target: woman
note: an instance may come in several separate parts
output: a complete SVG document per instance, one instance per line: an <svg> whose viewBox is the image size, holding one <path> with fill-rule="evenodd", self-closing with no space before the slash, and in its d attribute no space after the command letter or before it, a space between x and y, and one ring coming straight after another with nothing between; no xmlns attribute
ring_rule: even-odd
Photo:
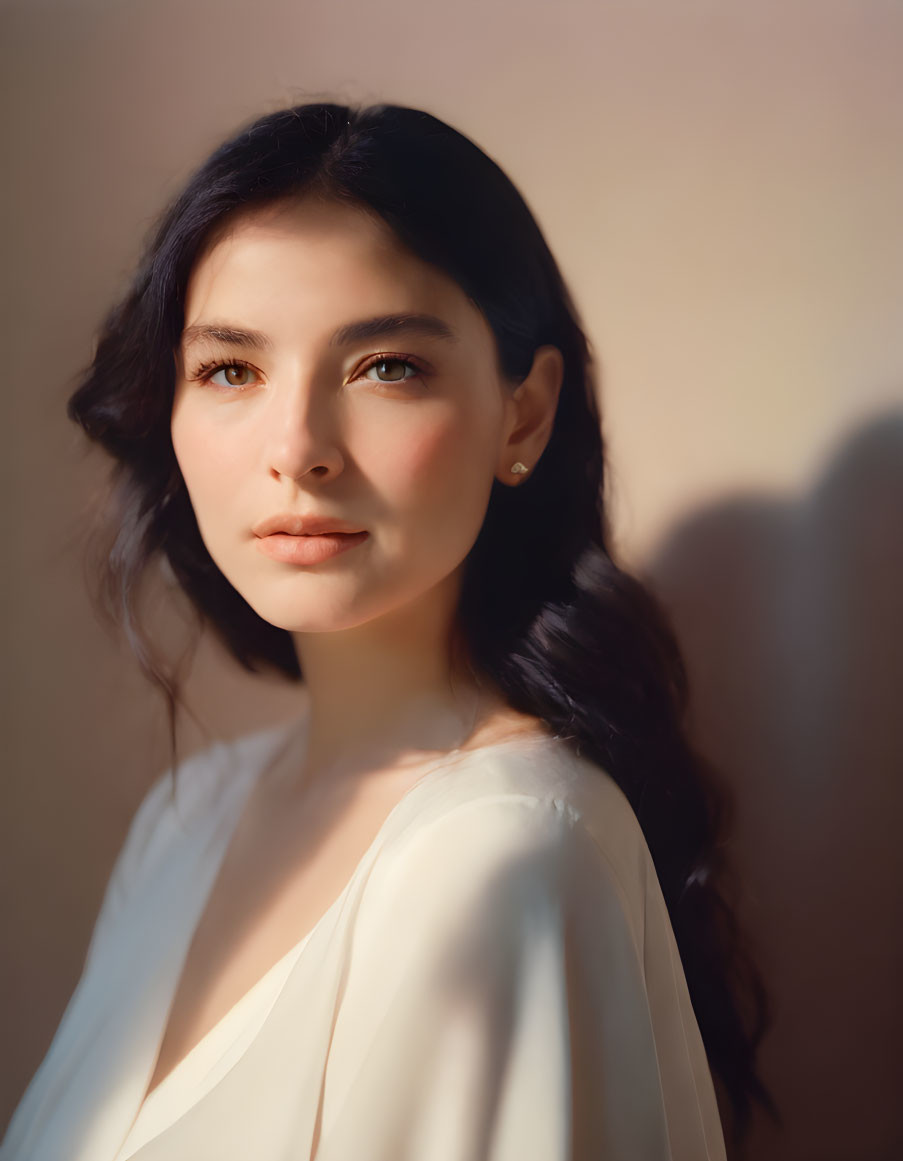
<svg viewBox="0 0 903 1161"><path fill-rule="evenodd" d="M682 732L686 676L668 622L651 594L613 562L603 495L603 452L589 347L558 269L523 199L498 167L467 138L418 109L309 104L263 116L213 152L161 218L127 297L110 313L68 413L116 459L103 592L169 703L176 795L162 774L139 808L110 880L80 981L45 1059L18 1107L0 1152L3 1158L166 1159L585 1159L694 1161L725 1156L712 1076L721 1084L739 1139L754 1099L772 1107L754 1068L765 997L718 888L721 803ZM136 620L141 577L160 559L239 664L304 684L297 718L175 762L176 686Z"/></svg>

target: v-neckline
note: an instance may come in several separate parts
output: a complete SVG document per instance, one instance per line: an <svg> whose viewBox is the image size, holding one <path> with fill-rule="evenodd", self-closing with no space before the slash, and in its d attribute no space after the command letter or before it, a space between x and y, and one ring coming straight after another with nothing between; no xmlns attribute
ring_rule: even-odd
<svg viewBox="0 0 903 1161"><path fill-rule="evenodd" d="M247 1006L253 997L267 990L274 977L284 971L287 963L297 957L314 932L314 927L305 935L264 973L258 980L247 989L223 1015L166 1074L150 1091L146 1092L140 1107L142 1111L150 1105L155 1105L163 1094L168 1091L172 1079L188 1070L214 1039L220 1037L224 1027L234 1020L239 1011ZM278 997L281 987L272 996L273 1003ZM338 898L331 907L338 903Z"/></svg>
<svg viewBox="0 0 903 1161"><path fill-rule="evenodd" d="M403 793L387 814L338 895L301 939L267 969L203 1035L151 1089L145 1090L135 1117L153 1100L155 1104L161 1089L171 1087L170 1081L183 1074L197 1056L246 1003L252 993L258 992L289 959L303 954L303 949L345 897L373 852L381 843L391 821L417 788L422 786L436 773L494 751L522 747L556 740L554 735L536 732L513 736L469 750L454 748L428 765ZM222 867L256 785L266 772L283 759L295 742L302 741L306 733L307 711L303 715L274 730L276 743L250 779L223 844L210 884L197 910L196 919L187 938L186 959L194 937L216 885ZM155 1068L183 976L184 961L175 983L160 1028L152 1072ZM287 980L290 970L274 997L275 1002Z"/></svg>

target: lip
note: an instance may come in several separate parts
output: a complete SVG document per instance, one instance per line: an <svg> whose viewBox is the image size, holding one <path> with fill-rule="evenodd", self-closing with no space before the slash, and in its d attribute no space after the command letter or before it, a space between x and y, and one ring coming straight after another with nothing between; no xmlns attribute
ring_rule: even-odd
<svg viewBox="0 0 903 1161"><path fill-rule="evenodd" d="M319 535L327 533L361 533L363 529L344 520L323 515L307 514L281 513L258 522L252 529L255 536L263 538L278 533L283 533L293 536Z"/></svg>
<svg viewBox="0 0 903 1161"><path fill-rule="evenodd" d="M349 550L369 538L367 530L353 533L291 534L279 532L256 538L255 543L259 551L272 559L286 563L300 565L316 564Z"/></svg>

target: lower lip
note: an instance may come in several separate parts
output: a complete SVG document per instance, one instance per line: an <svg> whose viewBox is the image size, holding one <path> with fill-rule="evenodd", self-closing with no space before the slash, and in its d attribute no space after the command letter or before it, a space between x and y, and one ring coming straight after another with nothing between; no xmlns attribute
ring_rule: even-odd
<svg viewBox="0 0 903 1161"><path fill-rule="evenodd" d="M341 533L306 535L274 534L256 539L257 547L262 553L275 560L295 564L315 564L349 550L367 539L369 532L363 531L358 533L348 534Z"/></svg>

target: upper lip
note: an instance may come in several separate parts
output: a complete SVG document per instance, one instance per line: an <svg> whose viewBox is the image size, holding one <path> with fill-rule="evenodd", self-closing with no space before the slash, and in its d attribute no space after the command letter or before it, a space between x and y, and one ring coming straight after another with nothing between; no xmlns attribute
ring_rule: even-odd
<svg viewBox="0 0 903 1161"><path fill-rule="evenodd" d="M289 513L281 513L258 522L252 530L256 536L263 537L277 533L284 533L292 535L312 535L337 532L353 533L365 530L339 518L313 514L305 515Z"/></svg>

